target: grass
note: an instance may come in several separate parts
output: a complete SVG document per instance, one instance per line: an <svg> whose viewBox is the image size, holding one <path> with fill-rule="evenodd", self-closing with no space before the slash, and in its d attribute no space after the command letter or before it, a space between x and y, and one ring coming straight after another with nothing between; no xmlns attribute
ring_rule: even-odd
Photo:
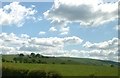
<svg viewBox="0 0 120 78"><path fill-rule="evenodd" d="M116 62L106 61L97 60L93 59L77 58L55 57L51 57L53 58L34 58L34 59L43 61L47 62L46 64L38 63L22 63L16 62L18 63L12 62L3 62L2 64L3 68L6 68L7 69L6 72L9 71L7 72L11 71L14 72L18 71L19 72L15 74L17 74L25 71L26 72L27 70L27 74L30 76L36 75L34 74L37 73L35 74L39 76L42 74L42 75L57 76L57 75L64 76L118 76L118 69L117 64ZM18 56L16 55L3 55L2 58L3 58L7 61L13 61L13 58ZM110 66L113 65L115 66ZM120 69L119 70L120 72Z"/></svg>
<svg viewBox="0 0 120 78"><path fill-rule="evenodd" d="M66 64L32 64L18 63L3 63L3 67L15 69L19 69L18 70L22 69L31 70L29 71L36 70L36 71L39 70L50 71L54 71L62 75L63 76L88 76L92 75L99 76L117 76L118 74L118 68L116 67L100 66L86 65L74 65L70 64L72 65Z"/></svg>
<svg viewBox="0 0 120 78"><path fill-rule="evenodd" d="M52 63L56 64L60 64L63 63L71 65L70 64L74 65L73 64L77 65L82 64L86 65L84 64L88 65L92 65L105 66L110 66L112 64L115 66L117 66L117 63L116 62L112 62L99 60L84 58L76 58L62 57L56 57L52 58L35 58L36 60L40 60L47 63L48 64L54 64ZM2 55L2 59L3 58L7 61L13 61L14 56L15 57L18 57L18 55Z"/></svg>

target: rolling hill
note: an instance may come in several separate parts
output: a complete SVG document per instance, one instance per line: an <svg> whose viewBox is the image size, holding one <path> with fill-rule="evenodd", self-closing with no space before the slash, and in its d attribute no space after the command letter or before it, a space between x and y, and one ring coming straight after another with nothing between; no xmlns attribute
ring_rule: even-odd
<svg viewBox="0 0 120 78"><path fill-rule="evenodd" d="M44 61L48 64L77 64L90 65L96 65L105 66L103 65L107 66L114 65L114 66L118 66L118 62L111 61L105 60L89 59L90 58L79 58L65 57L48 57L46 58L35 58L37 59L41 59L39 60ZM2 55L2 59L3 58L8 61L13 61L13 58L19 56L17 55Z"/></svg>

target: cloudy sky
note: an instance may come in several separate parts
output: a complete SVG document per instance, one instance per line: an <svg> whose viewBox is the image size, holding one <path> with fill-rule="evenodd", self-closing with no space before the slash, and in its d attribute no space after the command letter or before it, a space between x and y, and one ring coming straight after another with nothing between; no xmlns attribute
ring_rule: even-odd
<svg viewBox="0 0 120 78"><path fill-rule="evenodd" d="M52 2L3 2L1 3L2 7L0 9L0 27L2 30L0 34L0 50L2 54L12 54L23 53L28 54L32 52L50 56L59 56L70 57L89 58L107 60L118 61L118 32L120 29L118 25L118 1L116 0L56 0Z"/></svg>

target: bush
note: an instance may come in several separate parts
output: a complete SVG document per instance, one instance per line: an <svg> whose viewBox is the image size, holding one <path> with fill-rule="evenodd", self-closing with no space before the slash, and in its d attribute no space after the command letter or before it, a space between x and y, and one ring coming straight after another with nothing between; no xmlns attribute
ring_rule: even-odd
<svg viewBox="0 0 120 78"><path fill-rule="evenodd" d="M9 68L2 67L2 78L61 78L61 75L55 72L49 71L51 72L47 72L43 70L34 70L30 71L25 69L21 69Z"/></svg>
<svg viewBox="0 0 120 78"><path fill-rule="evenodd" d="M55 62L52 62L52 64L55 64Z"/></svg>
<svg viewBox="0 0 120 78"><path fill-rule="evenodd" d="M114 67L115 66L111 64L110 67Z"/></svg>
<svg viewBox="0 0 120 78"><path fill-rule="evenodd" d="M89 78L95 78L97 77L93 74L91 74L90 73Z"/></svg>
<svg viewBox="0 0 120 78"><path fill-rule="evenodd" d="M42 70L32 70L34 71L30 71L28 74L28 78L45 78L46 76L46 72Z"/></svg>
<svg viewBox="0 0 120 78"><path fill-rule="evenodd" d="M2 71L2 78L15 78L13 77L18 78L25 78L27 76L28 70L20 69L5 68L3 66Z"/></svg>
<svg viewBox="0 0 120 78"><path fill-rule="evenodd" d="M53 71L51 71L47 73L47 78L61 78L61 75Z"/></svg>
<svg viewBox="0 0 120 78"><path fill-rule="evenodd" d="M5 62L6 61L3 57L2 60L2 62Z"/></svg>
<svg viewBox="0 0 120 78"><path fill-rule="evenodd" d="M61 64L65 64L63 61Z"/></svg>

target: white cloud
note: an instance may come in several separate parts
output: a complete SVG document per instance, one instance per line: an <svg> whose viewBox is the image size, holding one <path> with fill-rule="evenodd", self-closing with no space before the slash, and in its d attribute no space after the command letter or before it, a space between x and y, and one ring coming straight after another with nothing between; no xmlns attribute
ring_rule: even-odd
<svg viewBox="0 0 120 78"><path fill-rule="evenodd" d="M48 30L51 32L56 32L58 30L54 28L56 27L52 27Z"/></svg>
<svg viewBox="0 0 120 78"><path fill-rule="evenodd" d="M21 34L21 37L24 38L29 38L31 37L26 34Z"/></svg>
<svg viewBox="0 0 120 78"><path fill-rule="evenodd" d="M33 6L29 8L26 7L22 5L18 2L13 2L8 5L3 6L3 8L0 8L0 24L1 26L8 25L15 25L19 27L24 25L23 24L25 23L25 20L29 19L33 19L34 21L35 17L34 16L37 11L33 9L34 7Z"/></svg>
<svg viewBox="0 0 120 78"><path fill-rule="evenodd" d="M99 59L104 59L108 60L119 61L118 59L118 55L119 53L118 48L119 44L117 43L119 43L119 39L117 38L113 38L113 39L106 41L97 43L93 43L89 42L89 41L84 44L83 47L90 49L89 54L88 52L89 56L89 57Z"/></svg>
<svg viewBox="0 0 120 78"><path fill-rule="evenodd" d="M67 32L61 32L60 35L67 35L69 33Z"/></svg>
<svg viewBox="0 0 120 78"><path fill-rule="evenodd" d="M43 31L41 31L40 30L39 35L45 35L47 33Z"/></svg>
<svg viewBox="0 0 120 78"><path fill-rule="evenodd" d="M9 54L15 53L16 49L12 47L2 46L0 44L0 54ZM2 52L3 53L1 53L1 52Z"/></svg>
<svg viewBox="0 0 120 78"><path fill-rule="evenodd" d="M116 25L114 28L115 30L120 31L120 25Z"/></svg>
<svg viewBox="0 0 120 78"><path fill-rule="evenodd" d="M109 49L113 49L117 47L118 47L118 38L112 38L114 39L110 40L98 43L93 43L89 42L89 41L84 44L83 46L87 48L98 49L104 49L102 50L106 49L104 50Z"/></svg>
<svg viewBox="0 0 120 78"><path fill-rule="evenodd" d="M61 33L59 34L63 35L67 35L69 31L69 27L64 28L66 27L61 27L60 31Z"/></svg>
<svg viewBox="0 0 120 78"><path fill-rule="evenodd" d="M74 50L61 50L54 52L53 53L54 56L61 57L59 56L66 57L71 57L84 58L89 58L103 60L107 60L118 61L116 62L120 61L118 59L118 54L117 50L111 51L113 50L106 50L108 51L104 50L78 50L72 49ZM52 55L48 53L46 54L44 55Z"/></svg>
<svg viewBox="0 0 120 78"><path fill-rule="evenodd" d="M70 1L66 0L55 0L53 5L52 8L43 13L45 18L48 20L51 20L51 22L55 27L57 26L61 26L60 31L62 27L68 27L68 24L71 23L80 23L81 26L85 26L89 27L100 26L100 24L102 24L115 20L118 16L117 17L118 13L117 15L118 7L118 2L114 3L113 2L111 3L106 3L101 0L68 0ZM66 32L65 32L66 34L69 30Z"/></svg>
<svg viewBox="0 0 120 78"><path fill-rule="evenodd" d="M55 47L58 46L64 47L64 44L69 44L70 45L74 44L78 44L82 43L83 40L78 37L74 36L72 37L58 38L57 37L43 38L31 38L31 41L28 41L32 44L33 44L45 46Z"/></svg>
<svg viewBox="0 0 120 78"><path fill-rule="evenodd" d="M63 50L64 46L67 45L67 46L72 45L78 44L82 43L83 40L78 37L72 36L74 37L68 37L60 38L54 37L44 38L40 38L34 37L30 38L27 34L21 34L21 36L19 37L17 36L13 33L8 34L6 33L1 33L0 36L0 40L1 44L0 45L5 47L3 51L1 50L3 53L3 54L8 52L9 53L8 49L9 51L10 49L10 53L16 53L14 52L19 53L23 52L22 53L24 52L25 53L29 52L27 53L34 52L43 52L44 55L47 51L48 53L46 54L53 54L53 52L57 52L59 50ZM7 51L6 49L7 47Z"/></svg>
<svg viewBox="0 0 120 78"><path fill-rule="evenodd" d="M53 56L57 56L72 57L89 58L97 59L108 60L118 61L118 57L117 57L119 52L118 51L118 39L116 38L114 38L110 40L98 43L93 43L89 42L90 44L87 43L87 41L84 45L84 47L89 48L91 49L85 50L79 50L72 48L70 49L72 50L67 50L63 49L67 46L69 47L71 45L78 45L82 43L84 41L78 37L74 36L70 37L59 38L57 37L41 38L34 37L30 38L27 34L21 34L21 36L17 36L13 33L8 34L6 33L1 33L0 36L0 53L5 54L14 54L21 53L30 54L32 52L39 53L44 55Z"/></svg>

